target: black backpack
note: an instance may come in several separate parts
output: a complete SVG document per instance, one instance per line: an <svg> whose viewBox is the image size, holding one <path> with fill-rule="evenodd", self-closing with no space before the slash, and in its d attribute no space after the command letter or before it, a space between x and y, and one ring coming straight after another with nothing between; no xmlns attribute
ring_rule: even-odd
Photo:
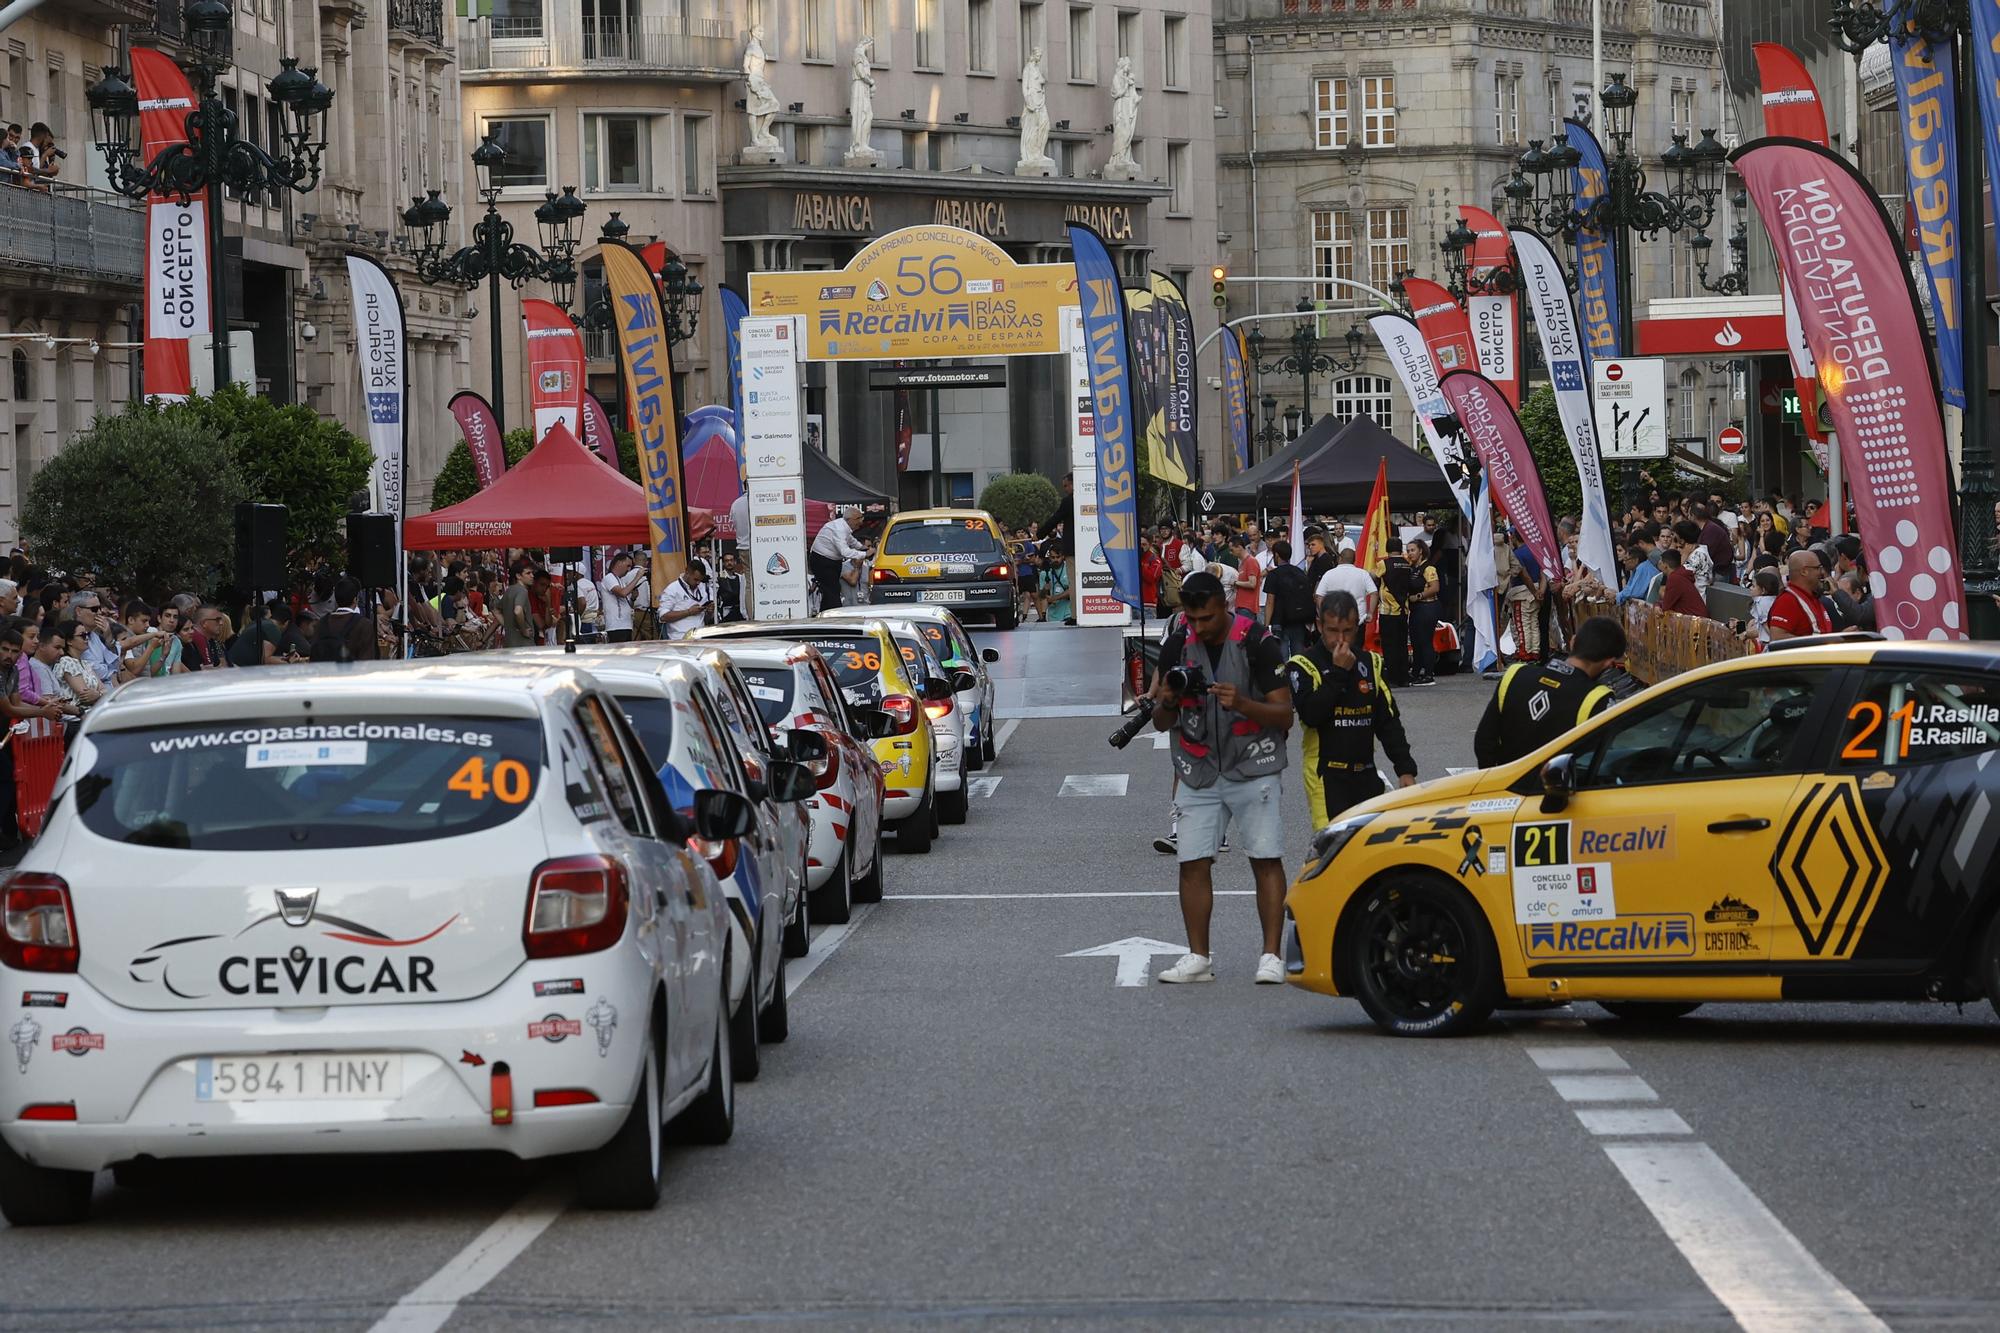
<svg viewBox="0 0 2000 1333"><path fill-rule="evenodd" d="M1305 572L1292 565L1279 565L1266 577L1265 587L1273 602L1273 620L1282 625L1308 624L1313 620L1312 587Z"/></svg>

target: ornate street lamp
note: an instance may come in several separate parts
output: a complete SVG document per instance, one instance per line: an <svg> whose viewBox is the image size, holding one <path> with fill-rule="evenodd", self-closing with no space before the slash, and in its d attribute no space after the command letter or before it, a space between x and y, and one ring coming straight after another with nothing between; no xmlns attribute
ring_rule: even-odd
<svg viewBox="0 0 2000 1333"><path fill-rule="evenodd" d="M693 339L699 326L701 299L706 289L676 254L668 252L662 273L655 275L661 299L664 330L670 347ZM578 323L587 332L601 332L613 328L613 314L608 295L600 293L586 308ZM614 211L600 230L600 242L625 242L632 228Z"/></svg>
<svg viewBox="0 0 2000 1333"><path fill-rule="evenodd" d="M487 209L473 230L473 243L446 255L444 234L451 217L451 208L434 189L403 212L402 221L412 236L417 274L423 282L472 290L483 282L488 285L489 341L493 406L497 423L505 433L505 377L500 299L501 279L517 290L530 281L546 281L553 287L557 302L567 309L573 300L577 276L575 257L586 207L571 185L558 194L551 190L533 212L543 247L539 250L515 239L514 229L497 208L502 189L493 179L508 157L506 151L489 132L470 156L479 176L479 193Z"/></svg>
<svg viewBox="0 0 2000 1333"><path fill-rule="evenodd" d="M1344 358L1327 348L1317 331L1318 315L1311 301L1302 297L1295 308L1299 317L1287 339L1289 350L1269 360L1264 358L1268 341L1261 329L1253 326L1246 339L1250 362L1260 377L1267 375L1299 375L1303 382L1303 423L1308 429L1312 423L1311 400L1313 374L1338 375L1356 370L1366 361L1369 335L1358 320L1352 323L1342 338L1348 353Z"/></svg>
<svg viewBox="0 0 2000 1333"><path fill-rule="evenodd" d="M126 197L142 200L157 193L185 204L205 193L214 389L230 381L226 275L223 259L223 192L250 195L311 192L319 182L333 91L316 78L316 68L299 69L296 58L281 58L281 70L266 87L278 119L277 153L236 134L238 119L219 94L218 79L230 69L234 15L227 0L186 0L182 20L193 54L191 70L197 102L185 119L186 137L146 161L138 95L126 74L111 68L87 93L98 151L105 157L109 187Z"/></svg>
<svg viewBox="0 0 2000 1333"><path fill-rule="evenodd" d="M1257 439L1261 447L1259 454L1260 460L1271 456L1287 443L1287 437L1279 424L1278 411L1278 401L1274 395L1266 394L1259 399L1264 424L1258 432ZM1297 411L1295 406L1292 411L1295 415Z"/></svg>

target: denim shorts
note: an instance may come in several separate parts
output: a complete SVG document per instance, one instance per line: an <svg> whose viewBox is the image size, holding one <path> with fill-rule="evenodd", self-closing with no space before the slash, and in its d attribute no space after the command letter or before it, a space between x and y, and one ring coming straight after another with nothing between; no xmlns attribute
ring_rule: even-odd
<svg viewBox="0 0 2000 1333"><path fill-rule="evenodd" d="M1254 860L1275 860L1283 858L1283 835L1280 808L1282 774L1274 774L1247 781L1220 779L1207 789L1194 789L1182 783L1177 794L1178 819L1176 827L1178 860L1183 863L1214 858L1225 833L1234 830L1235 848Z"/></svg>

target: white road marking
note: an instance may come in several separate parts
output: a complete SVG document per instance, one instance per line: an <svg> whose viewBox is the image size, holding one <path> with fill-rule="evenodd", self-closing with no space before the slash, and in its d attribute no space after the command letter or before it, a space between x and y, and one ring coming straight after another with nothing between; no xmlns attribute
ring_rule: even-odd
<svg viewBox="0 0 2000 1333"><path fill-rule="evenodd" d="M404 1297L371 1329L369 1333L436 1333L453 1317L460 1303L478 1293L510 1265L565 1211L570 1200L568 1181L539 1188L522 1199L421 1285ZM848 922L813 933L809 955L787 966L786 993L788 999L865 920L876 904L855 906Z"/></svg>
<svg viewBox="0 0 2000 1333"><path fill-rule="evenodd" d="M968 793L971 798L983 799L990 798L994 795L1004 775L974 777L969 780Z"/></svg>
<svg viewBox="0 0 2000 1333"><path fill-rule="evenodd" d="M1016 718L1005 721L996 732L994 747L996 760L1020 725L1020 719Z"/></svg>
<svg viewBox="0 0 2000 1333"><path fill-rule="evenodd" d="M1566 1101L1658 1101L1658 1095L1643 1079L1632 1075L1555 1075L1549 1081Z"/></svg>
<svg viewBox="0 0 2000 1333"><path fill-rule="evenodd" d="M1157 751L1162 751L1168 749L1171 742L1171 732L1156 732L1153 737L1153 748Z"/></svg>
<svg viewBox="0 0 2000 1333"><path fill-rule="evenodd" d="M1149 979L1151 957L1158 955L1179 956L1187 952L1184 945L1168 943L1144 937L1129 937L1111 943L1065 954L1066 958L1116 957L1117 961L1115 983L1117 987L1143 987Z"/></svg>
<svg viewBox="0 0 2000 1333"><path fill-rule="evenodd" d="M514 1261L563 1213L569 1201L567 1186L550 1186L538 1189L524 1197L421 1285L397 1302L373 1327L370 1333L435 1333L453 1317L460 1302L478 1293Z"/></svg>
<svg viewBox="0 0 2000 1333"><path fill-rule="evenodd" d="M1575 1114L1582 1125L1593 1134L1603 1136L1666 1136L1691 1134L1692 1130L1676 1112L1666 1109L1576 1108Z"/></svg>
<svg viewBox="0 0 2000 1333"><path fill-rule="evenodd" d="M1121 797L1127 794L1129 774L1123 773L1104 774L1071 774L1065 776L1059 790L1058 796L1101 797Z"/></svg>
<svg viewBox="0 0 2000 1333"><path fill-rule="evenodd" d="M1626 1062L1608 1046L1536 1046L1528 1048L1528 1054L1538 1068L1547 1073L1614 1070L1621 1071L1629 1069Z"/></svg>
<svg viewBox="0 0 2000 1333"><path fill-rule="evenodd" d="M1717 1154L1704 1143L1608 1144L1604 1150L1705 1284L1747 1333L1815 1333L1825 1330L1885 1330L1889 1327L1825 1269Z"/></svg>
<svg viewBox="0 0 2000 1333"><path fill-rule="evenodd" d="M1153 891L1086 891L1064 892L980 893L892 894L884 896L883 901L964 901L1153 898L1178 898L1178 890ZM1255 890L1213 890L1213 896L1254 896Z"/></svg>

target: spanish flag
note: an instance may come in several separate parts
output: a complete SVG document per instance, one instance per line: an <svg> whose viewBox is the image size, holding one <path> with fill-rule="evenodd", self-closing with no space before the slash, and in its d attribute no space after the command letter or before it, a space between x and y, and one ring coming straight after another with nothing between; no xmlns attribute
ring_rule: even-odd
<svg viewBox="0 0 2000 1333"><path fill-rule="evenodd" d="M1357 564L1379 581L1384 571L1390 527L1386 473L1386 458L1378 462L1378 472L1365 516L1363 531L1357 555Z"/></svg>

